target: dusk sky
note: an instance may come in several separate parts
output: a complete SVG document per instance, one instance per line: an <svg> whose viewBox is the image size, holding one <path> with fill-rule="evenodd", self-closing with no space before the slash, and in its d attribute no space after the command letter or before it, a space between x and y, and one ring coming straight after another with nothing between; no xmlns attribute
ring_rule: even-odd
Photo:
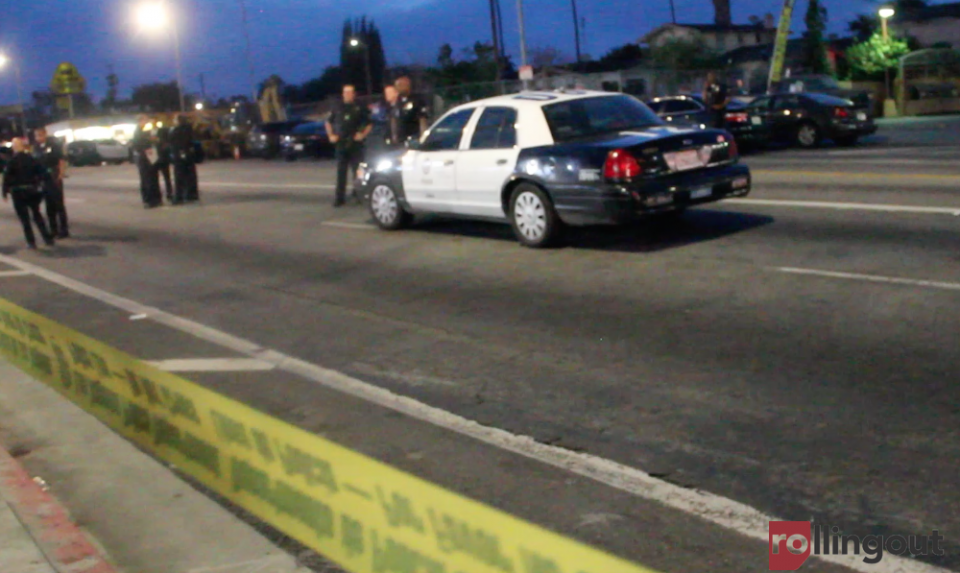
<svg viewBox="0 0 960 573"><path fill-rule="evenodd" d="M338 63L338 45L343 20L368 14L381 29L389 65L417 63L432 64L442 43L450 43L458 50L478 40L490 41L488 0L246 0L257 82L274 73L295 84L319 75L325 66ZM133 86L154 81L169 81L175 78L173 42L169 35L145 36L136 28L132 14L138 0L36 0L6 3L0 19L0 50L21 63L26 94L48 86L57 63L71 61L88 80L89 90L97 97L104 95L109 64L119 76L121 97L128 97ZM251 93L238 0L171 0L189 20L181 25L184 77L187 92L200 92L199 74L204 73L208 97ZM583 52L597 58L612 47L635 41L651 29L670 20L670 0L577 0L580 13L587 21ZM570 0L523 0L529 48L554 46L570 57L575 53ZM855 14L876 10L873 0L822 0L829 11L831 32L842 33ZM712 23L712 0L675 0L679 23ZM783 0L732 0L735 23L746 23L750 15L778 14ZM515 0L501 0L507 49L519 65L519 40ZM0 105L16 102L16 91L12 69L0 70ZM802 32L806 1L798 0L792 28Z"/></svg>

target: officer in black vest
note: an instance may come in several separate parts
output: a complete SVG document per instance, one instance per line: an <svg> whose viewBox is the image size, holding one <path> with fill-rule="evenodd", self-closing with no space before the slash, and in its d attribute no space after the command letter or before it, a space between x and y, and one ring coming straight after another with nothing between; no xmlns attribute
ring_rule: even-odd
<svg viewBox="0 0 960 573"><path fill-rule="evenodd" d="M162 122L156 126L155 134L157 142L157 146L158 160L154 166L158 173L158 176L162 176L162 181L165 185L166 197L168 202L172 204L174 201L174 190L171 177L172 151L170 140L170 127L162 124Z"/></svg>
<svg viewBox="0 0 960 573"><path fill-rule="evenodd" d="M67 164L61 143L54 138L49 138L45 128L40 128L34 131L36 143L34 154L35 159L44 168L43 191L45 197L47 214L51 232L54 236L64 239L69 237L68 217L65 206L64 189L64 177Z"/></svg>
<svg viewBox="0 0 960 573"><path fill-rule="evenodd" d="M398 103L400 118L400 141L402 145L409 139L419 139L428 126L429 110L425 102L418 96L412 93L412 84L410 78L405 76L397 79L395 86L399 93Z"/></svg>
<svg viewBox="0 0 960 573"><path fill-rule="evenodd" d="M40 189L44 186L48 174L43 166L27 152L26 140L17 137L12 143L13 155L5 167L3 175L2 192L3 202L12 196L15 211L22 224L26 241L31 249L36 249L36 239L30 219L31 215L45 243L49 246L54 246L54 236L49 232L40 209L44 196Z"/></svg>
<svg viewBox="0 0 960 573"><path fill-rule="evenodd" d="M181 204L198 200L199 198L196 164L196 154L193 127L187 115L179 115L178 123L172 132L170 140L174 164L174 172L176 183L176 195L173 204Z"/></svg>
<svg viewBox="0 0 960 573"><path fill-rule="evenodd" d="M326 128L330 142L336 146L337 168L337 177L336 198L333 207L339 207L345 204L345 198L348 175L354 177L364 156L364 142L372 127L369 110L356 102L356 92L354 86L346 85L343 89L343 100L335 109L326 123ZM354 189L354 198L360 201Z"/></svg>
<svg viewBox="0 0 960 573"><path fill-rule="evenodd" d="M154 165L157 159L156 142L153 133L153 125L146 116L141 116L138 120L138 125L132 140L132 146L137 155L137 164L140 177L140 188L142 200L145 208L150 209L162 206L162 199L157 170Z"/></svg>

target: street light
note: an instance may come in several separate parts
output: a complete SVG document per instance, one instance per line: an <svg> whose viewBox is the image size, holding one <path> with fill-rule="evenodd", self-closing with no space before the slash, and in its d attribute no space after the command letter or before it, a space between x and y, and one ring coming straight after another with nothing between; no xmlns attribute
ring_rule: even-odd
<svg viewBox="0 0 960 573"><path fill-rule="evenodd" d="M180 112L186 112L186 106L183 88L181 56L180 51L180 42L177 23L172 20L171 11L163 0L146 2L138 7L136 13L137 22L142 30L157 32L167 28L171 30L173 35L175 51L177 72L177 84L180 103Z"/></svg>
<svg viewBox="0 0 960 573"><path fill-rule="evenodd" d="M365 65L367 88L367 95L372 97L373 92L369 46L365 43L356 38L350 38L349 45L354 48L359 47L363 48L365 56Z"/></svg>
<svg viewBox="0 0 960 573"><path fill-rule="evenodd" d="M20 68L18 64L3 54L0 54L0 71L9 64L13 66L15 73L15 78L21 117L21 128L23 137L28 138L26 123L26 117L25 108L23 102L22 81Z"/></svg>
<svg viewBox="0 0 960 573"><path fill-rule="evenodd" d="M896 103L890 96L891 87L889 66L885 66L885 89L884 112L884 117L890 117L895 114L896 107ZM878 13L881 19L882 27L882 38L886 44L889 40L888 20L895 15L895 11L892 7L884 6L879 9Z"/></svg>
<svg viewBox="0 0 960 573"><path fill-rule="evenodd" d="M201 102L195 104L195 109L198 111L202 111L204 108L204 104Z"/></svg>

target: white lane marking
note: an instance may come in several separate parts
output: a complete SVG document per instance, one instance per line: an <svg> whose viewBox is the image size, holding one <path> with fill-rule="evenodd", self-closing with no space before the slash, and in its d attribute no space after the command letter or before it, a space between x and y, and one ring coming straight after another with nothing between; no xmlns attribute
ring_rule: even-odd
<svg viewBox="0 0 960 573"><path fill-rule="evenodd" d="M143 320L148 318L148 314L138 314L130 316L130 320L132 321L136 321Z"/></svg>
<svg viewBox="0 0 960 573"><path fill-rule="evenodd" d="M321 226L341 228L370 230L376 228L372 225L368 224L333 221L329 222L322 222Z"/></svg>
<svg viewBox="0 0 960 573"><path fill-rule="evenodd" d="M209 358L205 359L174 359L149 362L155 367L168 372L223 372L246 371L267 371L276 369L276 364L259 360L247 358Z"/></svg>
<svg viewBox="0 0 960 573"><path fill-rule="evenodd" d="M209 187L236 188L253 188L267 190L278 188L281 189L335 189L336 185L326 184L295 184L268 182L258 183L232 182L207 181L202 179L200 188ZM105 180L107 181L86 183L80 184L86 187L93 187L99 185L124 186L139 186L139 182L132 180L127 181L123 180Z"/></svg>
<svg viewBox="0 0 960 573"><path fill-rule="evenodd" d="M56 284L131 313L149 314L156 322L256 359L273 363L281 370L301 376L324 386L528 458L569 472L700 518L760 542L769 543L769 521L780 521L745 504L707 492L688 489L654 478L639 469L585 453L580 453L540 443L529 437L482 425L477 422L288 355L262 347L258 344L110 293L43 268L6 255L0 255L0 261L33 273ZM892 555L875 565L868 565L857 555L831 555L816 557L862 573L951 573L947 570Z"/></svg>
<svg viewBox="0 0 960 573"><path fill-rule="evenodd" d="M80 204L85 203L88 201L86 199L70 198L68 197L63 200L67 204Z"/></svg>
<svg viewBox="0 0 960 573"><path fill-rule="evenodd" d="M931 207L900 205L894 205L859 203L824 202L810 201L776 200L748 199L726 199L722 203L748 205L811 208L845 210L859 210L885 212L932 214L940 214L960 216L960 207Z"/></svg>
<svg viewBox="0 0 960 573"><path fill-rule="evenodd" d="M881 283L913 286L949 290L955 290L960 291L960 283L955 283L912 279L874 275L839 272L797 268L783 267L774 269L780 272L792 274L805 275Z"/></svg>
<svg viewBox="0 0 960 573"><path fill-rule="evenodd" d="M18 277L29 276L33 273L27 271L19 270L14 271L0 271L0 278L13 277Z"/></svg>

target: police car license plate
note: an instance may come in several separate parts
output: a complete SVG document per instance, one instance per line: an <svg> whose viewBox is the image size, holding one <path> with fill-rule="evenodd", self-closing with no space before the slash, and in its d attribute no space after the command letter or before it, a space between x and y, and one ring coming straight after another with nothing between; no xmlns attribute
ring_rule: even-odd
<svg viewBox="0 0 960 573"><path fill-rule="evenodd" d="M762 125L762 118L758 116L751 117L751 121L753 125Z"/></svg>
<svg viewBox="0 0 960 573"><path fill-rule="evenodd" d="M690 192L690 199L698 199L707 197L711 196L713 191L711 187L707 187L705 188L695 189Z"/></svg>
<svg viewBox="0 0 960 573"><path fill-rule="evenodd" d="M669 167L674 171L682 171L704 167L704 164L697 150L687 150L683 151L663 154Z"/></svg>
<svg viewBox="0 0 960 573"><path fill-rule="evenodd" d="M858 121L866 121L867 117L866 113L862 112L858 112L856 116Z"/></svg>
<svg viewBox="0 0 960 573"><path fill-rule="evenodd" d="M305 147L304 148L304 144L295 144L294 148L295 148L296 151L303 151Z"/></svg>

